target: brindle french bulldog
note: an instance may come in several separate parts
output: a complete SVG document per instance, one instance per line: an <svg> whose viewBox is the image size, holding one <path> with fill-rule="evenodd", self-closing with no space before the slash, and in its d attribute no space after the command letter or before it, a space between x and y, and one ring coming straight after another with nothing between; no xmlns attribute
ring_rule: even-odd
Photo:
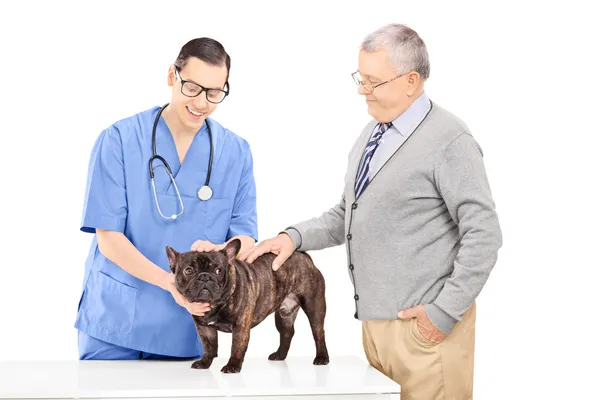
<svg viewBox="0 0 600 400"><path fill-rule="evenodd" d="M220 370L225 373L240 373L249 341L250 330L275 311L275 325L280 334L280 347L269 356L269 360L284 360L287 356L294 330L294 323L300 306L307 315L316 345L316 354L313 365L325 365L330 363L324 335L324 320L326 312L325 282L321 273L315 266L309 255L303 252L295 252L277 271L273 271L271 266L275 256L268 252L249 264L236 258L242 243L235 238L222 251L179 253L168 245L166 249L171 269L175 276L175 286L188 301L210 303L211 310L202 317L192 316L204 349L203 357L192 364L192 368L201 369L209 368L218 351L217 331L233 333L230 361Z"/></svg>

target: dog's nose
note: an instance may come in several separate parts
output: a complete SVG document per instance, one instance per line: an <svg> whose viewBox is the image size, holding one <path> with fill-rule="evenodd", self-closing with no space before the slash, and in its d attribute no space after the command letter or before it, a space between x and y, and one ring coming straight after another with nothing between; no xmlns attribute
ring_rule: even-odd
<svg viewBox="0 0 600 400"><path fill-rule="evenodd" d="M210 279L210 275L207 273L201 273L199 276L199 280L202 282L206 282Z"/></svg>

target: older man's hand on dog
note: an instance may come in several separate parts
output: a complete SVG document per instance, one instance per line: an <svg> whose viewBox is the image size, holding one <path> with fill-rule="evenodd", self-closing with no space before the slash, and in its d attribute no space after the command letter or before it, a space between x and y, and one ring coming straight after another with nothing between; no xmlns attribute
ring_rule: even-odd
<svg viewBox="0 0 600 400"><path fill-rule="evenodd" d="M272 263L272 270L277 271L294 252L294 245L292 240L289 235L285 233L282 233L277 236L263 241L253 248L243 253L239 257L240 260L251 263L259 257L267 253L272 253L277 256Z"/></svg>
<svg viewBox="0 0 600 400"><path fill-rule="evenodd" d="M166 290L170 292L177 303L178 304L186 309L190 314L198 316L204 316L211 308L208 303L193 303L188 301L184 297L177 289L175 285L175 276L172 272L167 275L167 281L165 285Z"/></svg>

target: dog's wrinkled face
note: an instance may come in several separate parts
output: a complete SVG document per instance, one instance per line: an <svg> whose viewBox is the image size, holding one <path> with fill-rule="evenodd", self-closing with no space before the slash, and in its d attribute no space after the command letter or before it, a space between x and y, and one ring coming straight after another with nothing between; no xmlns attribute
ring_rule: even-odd
<svg viewBox="0 0 600 400"><path fill-rule="evenodd" d="M175 285L182 295L190 302L199 302L215 304L221 300L223 295L227 288L229 270L229 266L237 254L240 248L241 243L238 239L231 241L222 251L202 252L191 251L183 253L179 253L169 246L166 248L171 270L175 276Z"/></svg>

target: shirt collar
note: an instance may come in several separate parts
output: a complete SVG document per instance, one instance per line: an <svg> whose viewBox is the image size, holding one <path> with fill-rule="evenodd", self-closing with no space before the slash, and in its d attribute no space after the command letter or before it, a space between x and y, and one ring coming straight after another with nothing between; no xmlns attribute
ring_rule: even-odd
<svg viewBox="0 0 600 400"><path fill-rule="evenodd" d="M399 133L403 136L412 131L416 125L420 123L430 109L430 102L428 97L424 91L408 108L393 121L393 125Z"/></svg>

